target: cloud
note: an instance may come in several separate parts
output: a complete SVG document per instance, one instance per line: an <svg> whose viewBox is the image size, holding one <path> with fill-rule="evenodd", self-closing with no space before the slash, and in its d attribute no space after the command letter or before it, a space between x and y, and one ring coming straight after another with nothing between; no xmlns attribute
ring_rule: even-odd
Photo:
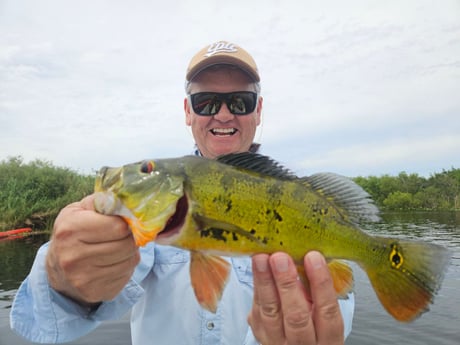
<svg viewBox="0 0 460 345"><path fill-rule="evenodd" d="M368 174L374 174L379 175L387 173L392 174L396 174L402 171L411 172L417 172L423 175L441 171L439 170L425 170L423 162L431 162L433 167L448 158L457 156L460 145L460 136L457 135L439 136L424 138L400 138L396 140L392 140L365 145L348 145L345 143L342 147L336 148L328 152L324 152L320 155L311 154L309 158L301 160L298 164L298 169L313 172L320 170L325 170L333 169L332 171L340 170L351 176L360 175L360 172L364 171ZM400 171L394 169L388 170L388 167L396 167L400 167ZM448 169L453 166L444 166L443 168ZM455 167L459 168L460 164Z"/></svg>
<svg viewBox="0 0 460 345"><path fill-rule="evenodd" d="M168 1L161 6L149 1L127 2L119 1L65 2L49 0L41 1L3 1L0 16L0 78L0 160L9 155L22 155L28 159L43 158L86 171L105 165L116 165L147 157L180 155L190 153L194 143L184 123L182 105L184 71L189 58L205 44L221 39L235 40L254 54L262 75L262 91L264 98L264 124L260 131L265 153L279 158L290 167L309 170L331 170L349 175L407 170L427 173L458 164L458 154L452 147L458 143L460 103L458 93L460 86L460 6L456 0L433 5L430 1L383 2L379 1L334 1L328 2L257 0L250 2L239 0L227 4L210 1L201 6L186 0Z"/></svg>

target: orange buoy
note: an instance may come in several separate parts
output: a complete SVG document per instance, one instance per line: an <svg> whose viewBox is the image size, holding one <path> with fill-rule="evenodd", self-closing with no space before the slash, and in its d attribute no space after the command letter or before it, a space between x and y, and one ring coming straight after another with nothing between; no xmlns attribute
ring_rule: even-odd
<svg viewBox="0 0 460 345"><path fill-rule="evenodd" d="M4 231L0 231L0 238L2 237L6 237L14 235L16 235L24 233L30 232L33 230L30 228L18 228L20 229L16 229Z"/></svg>

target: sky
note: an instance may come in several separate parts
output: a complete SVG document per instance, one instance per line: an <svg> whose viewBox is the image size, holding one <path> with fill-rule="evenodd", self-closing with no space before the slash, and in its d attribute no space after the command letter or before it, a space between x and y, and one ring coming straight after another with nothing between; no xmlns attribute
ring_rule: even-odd
<svg viewBox="0 0 460 345"><path fill-rule="evenodd" d="M179 157L192 152L194 143L190 129L185 125L183 107L185 70L192 56L204 46L219 40L227 40L242 46L252 54L259 66L264 100L263 120L255 139L262 143L262 151L301 176L327 170L348 176L395 175L403 171L426 176L460 166L460 0L353 1L265 0L203 0L135 1L109 0L0 0L0 160L19 155L26 161L40 159L84 173L93 173L103 166L116 166L149 158Z"/></svg>

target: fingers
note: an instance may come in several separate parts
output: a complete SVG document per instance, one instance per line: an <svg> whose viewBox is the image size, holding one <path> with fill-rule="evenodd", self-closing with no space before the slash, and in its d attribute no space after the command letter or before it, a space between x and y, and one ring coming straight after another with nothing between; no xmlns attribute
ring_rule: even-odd
<svg viewBox="0 0 460 345"><path fill-rule="evenodd" d="M304 259L304 266L310 282L312 300L314 301L314 311L313 315L315 327L317 335L318 343L323 344L343 344L344 340L344 325L331 276L324 258L319 252L309 252Z"/></svg>
<svg viewBox="0 0 460 345"><path fill-rule="evenodd" d="M95 194L90 194L82 199L80 202L80 207L84 209L93 211L95 210L94 205Z"/></svg>
<svg viewBox="0 0 460 345"><path fill-rule="evenodd" d="M275 253L270 257L270 261L277 289L281 303L281 312L283 316L284 334L288 344L315 344L315 330L311 313L312 311L311 304L307 301L305 291L303 286L298 278L297 269L291 257L283 253Z"/></svg>
<svg viewBox="0 0 460 345"><path fill-rule="evenodd" d="M297 268L291 257L284 253L275 253L270 256L266 254L253 255L254 293L254 303L248 319L250 325L256 338L264 345L275 344L301 344L305 345L316 344L343 345L343 322L332 280L324 257L319 252L310 252L304 259L304 265L307 276L310 282L311 296L307 296L305 289L298 278Z"/></svg>
<svg viewBox="0 0 460 345"><path fill-rule="evenodd" d="M127 237L132 236L131 232L127 224L120 217L103 215L95 212L93 204L94 202L94 194L83 198L82 201L71 204L62 209L55 221L53 237L64 240L68 238L78 239L86 243L94 243L116 241Z"/></svg>
<svg viewBox="0 0 460 345"><path fill-rule="evenodd" d="M128 281L140 259L139 251L127 224L119 217L102 215L95 212L92 207L94 196L85 197L81 202L74 203L62 209L55 222L54 229L47 256L47 270L50 283L54 289L80 302L98 302L114 298L121 290Z"/></svg>
<svg viewBox="0 0 460 345"><path fill-rule="evenodd" d="M249 317L249 322L257 339L263 344L316 344L316 339L314 327L311 315L311 305L306 297L305 290L297 277L297 270L294 263L290 257L283 253L276 253L272 255L260 254L253 256L254 288L254 305Z"/></svg>
<svg viewBox="0 0 460 345"><path fill-rule="evenodd" d="M83 301L86 303L94 303L111 300L115 298L131 277L135 266L139 263L138 255L133 256L122 262L109 266L102 267L92 266L91 259L71 272L67 271L66 274L67 280L73 293L68 296L75 296L78 301ZM85 270L82 266L88 266L91 269Z"/></svg>
<svg viewBox="0 0 460 345"><path fill-rule="evenodd" d="M282 344L284 340L284 328L281 311L281 307L277 289L273 278L269 261L269 255L265 254L258 254L253 257L254 287L254 305L249 317L248 321L252 328L254 333L262 343L269 344L269 340L274 344Z"/></svg>

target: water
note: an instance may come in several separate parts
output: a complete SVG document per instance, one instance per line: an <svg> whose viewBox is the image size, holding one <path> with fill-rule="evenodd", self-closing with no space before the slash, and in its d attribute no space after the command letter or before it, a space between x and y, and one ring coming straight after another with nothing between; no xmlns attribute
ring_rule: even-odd
<svg viewBox="0 0 460 345"><path fill-rule="evenodd" d="M411 324L401 324L391 318L382 308L377 300L366 276L357 266L353 266L355 274L356 307L353 331L346 343L347 345L388 344L402 344L413 345L417 344L458 345L460 341L460 266L460 212L447 212L443 213L396 213L383 215L383 223L373 224L369 232L384 235L420 239L440 244L449 248L452 254L452 260L444 279L443 284L430 311ZM0 345L21 345L30 344L13 333L9 328L9 313L13 297L18 286L29 270L38 246L47 239L36 237L0 243ZM125 345L131 344L128 317L119 321L106 323L90 334L68 345L96 345L100 344Z"/></svg>
<svg viewBox="0 0 460 345"><path fill-rule="evenodd" d="M413 345L417 344L456 345L460 344L460 248L460 212L447 212L443 213L415 213L407 214L397 213L384 215L382 223L376 224L370 232L382 235L418 239L440 244L450 249L452 256L452 260L445 276L442 286L435 299L435 303L430 307L430 311L424 314L420 318L409 324L402 324L389 317L379 303L365 274L359 269L354 267L355 277L356 306L353 331L346 344L356 345L373 344L403 344Z"/></svg>
<svg viewBox="0 0 460 345"><path fill-rule="evenodd" d="M47 236L32 236L27 238L4 242L0 242L0 345L27 345L31 343L16 335L9 327L9 313L14 295L21 282L26 276L32 264L36 252L41 244L47 241ZM66 343L70 345L130 345L131 341L128 315L121 320L108 322L99 327L97 330L81 338L78 341Z"/></svg>

